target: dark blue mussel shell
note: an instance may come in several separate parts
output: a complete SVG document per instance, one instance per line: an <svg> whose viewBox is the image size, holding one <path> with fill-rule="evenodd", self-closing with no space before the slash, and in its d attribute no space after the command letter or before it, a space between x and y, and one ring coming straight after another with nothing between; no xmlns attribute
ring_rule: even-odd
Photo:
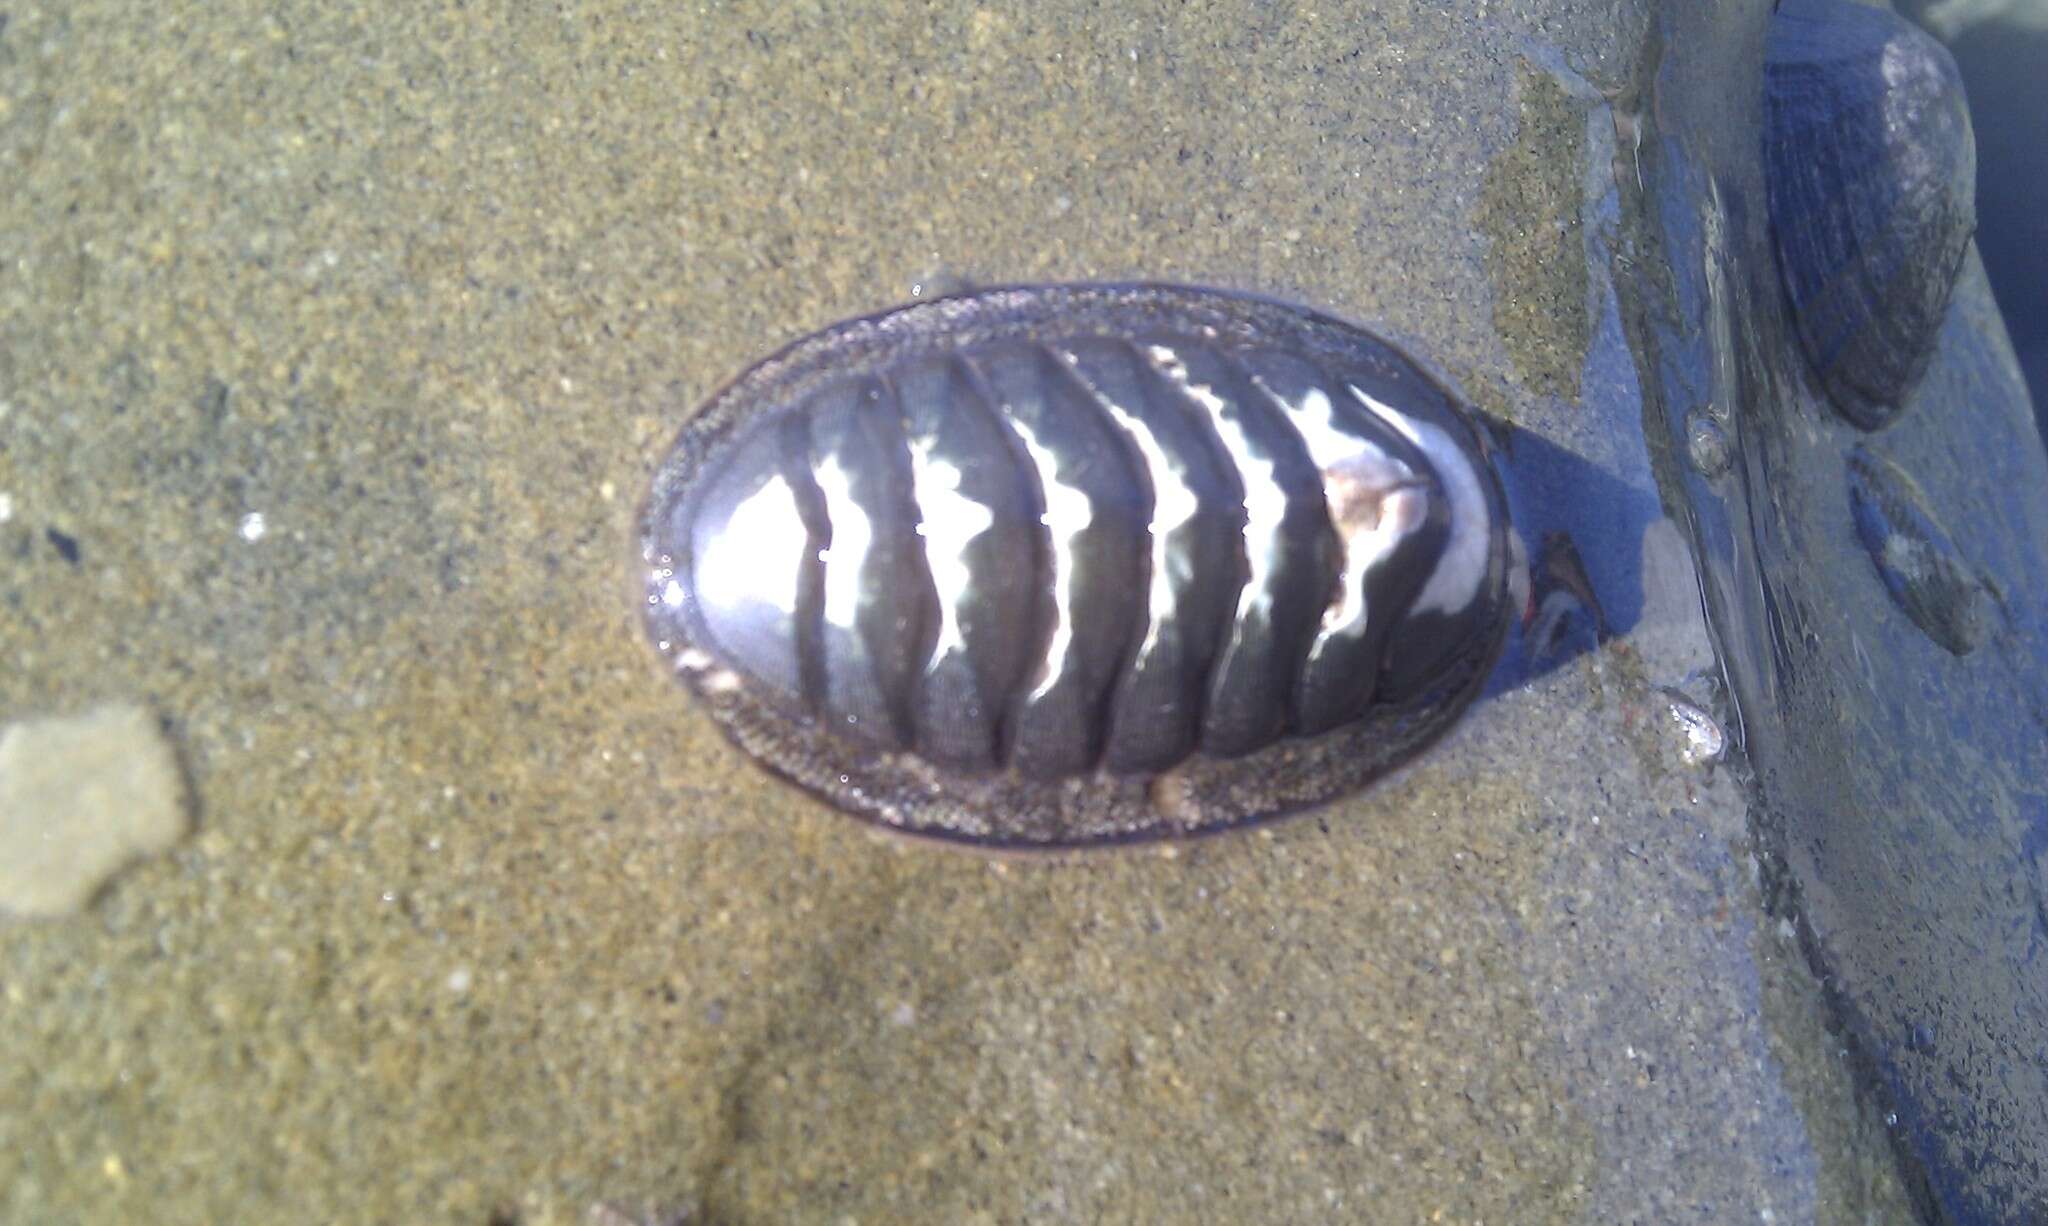
<svg viewBox="0 0 2048 1226"><path fill-rule="evenodd" d="M1763 152L1770 223L1793 328L1815 375L1838 410L1860 429L1875 430L1892 421L1926 368L1974 227L1975 147L1961 79L1949 52L1928 35L1889 11L1841 0L1784 0L1770 24L1766 55Z"/></svg>

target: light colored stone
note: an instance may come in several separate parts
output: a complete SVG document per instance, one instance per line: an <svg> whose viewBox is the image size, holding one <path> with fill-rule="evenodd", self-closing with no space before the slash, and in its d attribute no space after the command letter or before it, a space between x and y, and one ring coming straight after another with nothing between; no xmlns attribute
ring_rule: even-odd
<svg viewBox="0 0 2048 1226"><path fill-rule="evenodd" d="M146 708L130 703L112 703L74 717L51 717L18 722L0 734L0 910L27 916L56 916L81 909L110 877L135 859L165 850L186 833L189 818L175 754Z"/></svg>

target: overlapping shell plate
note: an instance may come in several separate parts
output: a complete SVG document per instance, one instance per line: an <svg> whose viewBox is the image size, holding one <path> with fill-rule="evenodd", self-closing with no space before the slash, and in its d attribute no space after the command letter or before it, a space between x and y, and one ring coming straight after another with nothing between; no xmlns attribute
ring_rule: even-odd
<svg viewBox="0 0 2048 1226"><path fill-rule="evenodd" d="M1494 662L1508 617L1506 504L1472 416L1408 358L1369 332L1296 307L1218 291L1166 286L1048 286L983 291L843 323L807 338L744 373L685 428L658 474L640 523L646 622L651 638L734 740L772 769L854 814L912 833L1009 848L1076 846L1218 829L1314 804L1369 781L1421 749L1461 713Z"/></svg>

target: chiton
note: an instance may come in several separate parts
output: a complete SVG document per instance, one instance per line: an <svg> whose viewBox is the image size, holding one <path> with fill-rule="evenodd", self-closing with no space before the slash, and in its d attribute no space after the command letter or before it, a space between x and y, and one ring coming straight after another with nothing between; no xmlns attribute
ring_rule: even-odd
<svg viewBox="0 0 2048 1226"><path fill-rule="evenodd" d="M737 377L684 428L655 478L639 524L645 625L655 646L735 742L773 770L853 814L905 832L1005 848L1047 848L1134 841L1221 829L1308 806L1369 782L1424 748L1468 706L1496 659L1509 617L1509 531L1504 498L1474 413L1385 339L1320 313L1237 293L1163 285L1068 285L983 290L847 321L800 340Z"/></svg>

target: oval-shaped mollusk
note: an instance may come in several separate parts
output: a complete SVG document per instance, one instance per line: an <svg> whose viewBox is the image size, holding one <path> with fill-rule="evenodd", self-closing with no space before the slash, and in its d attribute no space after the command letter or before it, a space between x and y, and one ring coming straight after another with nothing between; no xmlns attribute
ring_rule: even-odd
<svg viewBox="0 0 2048 1226"><path fill-rule="evenodd" d="M1024 287L976 292L843 323L804 339L739 376L686 427L656 478L640 524L648 632L733 738L773 769L856 814L915 833L1002 846L1071 846L1215 829L1314 803L1379 775L1426 744L1468 704L1496 655L1507 618L1508 530L1503 496L1470 412L1389 343L1356 327L1289 305L1211 290L1145 285Z"/></svg>
<svg viewBox="0 0 2048 1226"><path fill-rule="evenodd" d="M1767 203L1780 274L1798 341L1831 402L1855 426L1872 431L1891 421L1928 365L1974 225L1975 148L1966 100L1957 67L1947 50L1926 33L1888 10L1843 0L1784 0L1770 23L1766 53L1763 150Z"/></svg>
<svg viewBox="0 0 2048 1226"><path fill-rule="evenodd" d="M1897 464L1859 445L1848 453L1847 473L1853 523L1887 592L1912 623L1931 640L1955 656L1967 655L1986 640L1996 619L1990 591L1929 507L1916 481Z"/></svg>

